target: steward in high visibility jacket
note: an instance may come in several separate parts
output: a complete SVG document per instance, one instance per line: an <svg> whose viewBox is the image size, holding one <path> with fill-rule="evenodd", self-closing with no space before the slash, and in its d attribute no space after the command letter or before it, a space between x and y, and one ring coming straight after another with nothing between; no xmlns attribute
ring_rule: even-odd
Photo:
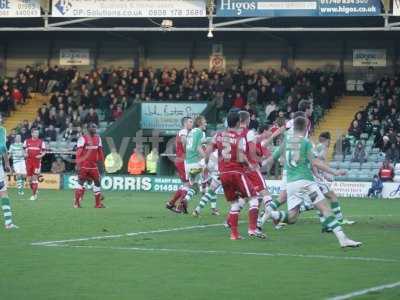
<svg viewBox="0 0 400 300"><path fill-rule="evenodd" d="M152 174L156 174L157 170L157 164L159 157L157 148L153 148L151 152L147 155L146 160L146 169L147 173Z"/></svg>
<svg viewBox="0 0 400 300"><path fill-rule="evenodd" d="M117 172L122 168L123 164L123 162L121 156L114 150L106 156L104 164L107 173L113 173Z"/></svg>
<svg viewBox="0 0 400 300"><path fill-rule="evenodd" d="M145 166L146 162L145 161L144 156L140 151L140 150L136 148L134 151L134 152L130 157L128 164L128 173L132 175L139 175L145 172Z"/></svg>

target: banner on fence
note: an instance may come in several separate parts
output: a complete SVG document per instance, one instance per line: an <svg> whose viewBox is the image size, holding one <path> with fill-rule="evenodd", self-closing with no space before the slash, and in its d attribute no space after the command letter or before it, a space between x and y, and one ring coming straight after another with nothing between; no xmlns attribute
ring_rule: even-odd
<svg viewBox="0 0 400 300"><path fill-rule="evenodd" d="M275 0L271 1L261 0L217 0L216 15L220 17L297 17L301 16L318 17L375 16L381 14L381 2L378 0Z"/></svg>
<svg viewBox="0 0 400 300"><path fill-rule="evenodd" d="M109 191L133 191L156 192L174 192L181 186L181 182L179 178L175 177L145 176L113 175L103 176L101 181L102 189ZM340 181L332 183L331 189L340 197L366 197L371 186L371 182L351 182ZM385 198L400 198L400 183L384 183L383 196ZM276 196L280 194L282 184L281 180L266 180L266 183L269 190L270 194ZM77 185L77 176L73 175L63 175L63 185L64 189L74 189ZM217 191L218 194L223 194L223 189L219 188Z"/></svg>
<svg viewBox="0 0 400 300"><path fill-rule="evenodd" d="M207 106L207 103L203 102L197 103L186 102L188 103L176 102L147 102L141 104L141 128L144 129L180 130L181 126L181 119L184 117L190 117L194 118L203 112Z"/></svg>
<svg viewBox="0 0 400 300"><path fill-rule="evenodd" d="M0 0L0 18L20 18L39 17L41 16L40 11L40 0Z"/></svg>
<svg viewBox="0 0 400 300"><path fill-rule="evenodd" d="M60 189L61 179L61 175L57 174L44 173L40 175L39 175L38 179L39 183L39 188L42 189ZM17 186L16 181L16 177L17 176L8 174L7 177L8 187L12 188L16 188ZM28 181L25 181L25 187L28 189L29 185Z"/></svg>
<svg viewBox="0 0 400 300"><path fill-rule="evenodd" d="M356 67L367 67L371 66L378 67L386 67L387 62L386 55L386 49L353 49L353 66Z"/></svg>
<svg viewBox="0 0 400 300"><path fill-rule="evenodd" d="M76 66L81 65L90 65L90 53L89 49L81 48L64 48L60 49L60 55L59 64L62 65L72 65Z"/></svg>
<svg viewBox="0 0 400 300"><path fill-rule="evenodd" d="M52 3L52 16L67 18L76 17L117 18L130 18L134 17L141 18L157 18L196 17L206 17L206 1L202 0L115 0L54 0Z"/></svg>

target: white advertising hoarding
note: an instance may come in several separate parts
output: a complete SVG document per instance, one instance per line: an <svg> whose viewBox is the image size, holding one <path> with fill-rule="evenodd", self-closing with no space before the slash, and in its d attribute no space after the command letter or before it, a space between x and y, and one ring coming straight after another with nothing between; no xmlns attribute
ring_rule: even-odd
<svg viewBox="0 0 400 300"><path fill-rule="evenodd" d="M89 49L79 48L62 48L64 49L60 49L60 59L59 64L62 65L72 65L76 66L81 65L90 65L90 53Z"/></svg>
<svg viewBox="0 0 400 300"><path fill-rule="evenodd" d="M40 17L40 0L0 0L0 18L17 18L19 17L23 18L32 17Z"/></svg>
<svg viewBox="0 0 400 300"><path fill-rule="evenodd" d="M206 1L202 0L194 0L190 1L186 0L104 0L100 1L96 0L54 0L52 3L52 17L78 17L119 18L130 17L145 18L158 17L162 18L185 17L206 17Z"/></svg>
<svg viewBox="0 0 400 300"><path fill-rule="evenodd" d="M387 62L386 55L386 49L353 49L353 66L356 67L386 67Z"/></svg>

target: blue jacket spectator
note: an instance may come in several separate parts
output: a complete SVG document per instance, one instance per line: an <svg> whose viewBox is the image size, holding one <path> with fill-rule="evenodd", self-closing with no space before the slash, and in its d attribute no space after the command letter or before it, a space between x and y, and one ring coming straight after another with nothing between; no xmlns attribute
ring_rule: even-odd
<svg viewBox="0 0 400 300"><path fill-rule="evenodd" d="M376 197L381 195L382 193L383 188L383 184L378 175L375 175L372 182L371 187L368 192L368 197L372 197L370 196Z"/></svg>

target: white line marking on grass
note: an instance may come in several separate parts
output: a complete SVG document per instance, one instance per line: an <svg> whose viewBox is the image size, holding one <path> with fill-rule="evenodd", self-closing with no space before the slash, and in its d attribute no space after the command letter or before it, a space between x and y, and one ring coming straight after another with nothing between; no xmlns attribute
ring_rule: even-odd
<svg viewBox="0 0 400 300"><path fill-rule="evenodd" d="M48 241L34 242L30 245L37 246L43 246L55 244L62 244L72 242L76 242L94 240L101 240L118 238L125 237L142 235L151 234L165 233L169 232L184 231L188 230L222 226L225 224L210 224L206 225L199 225L184 227L173 228L148 231L136 232L121 234L112 235L96 236L80 238L62 240Z"/></svg>
<svg viewBox="0 0 400 300"><path fill-rule="evenodd" d="M340 260L354 260L358 261L379 262L400 262L399 260L391 259L369 257L345 256L342 257L338 256L318 255L306 254L275 253L263 252L245 252L235 251L213 250L204 250L182 249L158 248L125 247L105 246L79 245L57 244L47 244L42 246L54 247L77 248L97 249L120 250L127 250L141 252L168 252L192 254L227 255L257 256L282 257L291 257L302 258L317 259Z"/></svg>
<svg viewBox="0 0 400 300"><path fill-rule="evenodd" d="M394 215L390 214L384 215L370 215L366 214L368 215L345 215L345 218L357 218L374 217L399 217L400 215ZM311 216L308 216L302 217L300 215L299 219L318 219L318 217L316 214L315 217ZM316 213L316 210L310 210L310 212L315 211Z"/></svg>
<svg viewBox="0 0 400 300"><path fill-rule="evenodd" d="M367 294L371 292L375 292L380 291L386 289L394 288L400 286L400 282L396 282L396 283L387 284L374 287L357 291L347 294L333 297L331 298L326 299L329 300L344 300L359 296L361 296Z"/></svg>

